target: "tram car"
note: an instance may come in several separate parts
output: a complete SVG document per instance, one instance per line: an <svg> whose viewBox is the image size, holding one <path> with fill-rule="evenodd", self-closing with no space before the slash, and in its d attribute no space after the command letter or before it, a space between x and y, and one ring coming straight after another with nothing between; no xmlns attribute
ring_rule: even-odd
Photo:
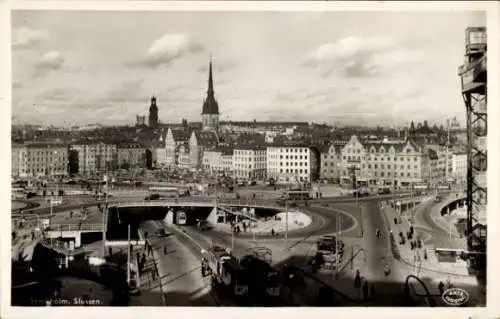
<svg viewBox="0 0 500 319"><path fill-rule="evenodd" d="M202 251L202 260L201 271L203 277L211 277L213 287L221 293L228 293L230 296L238 298L243 298L247 296L249 291L248 277L246 277L246 273L235 258L231 254L229 251L219 246L213 246L207 251Z"/></svg>

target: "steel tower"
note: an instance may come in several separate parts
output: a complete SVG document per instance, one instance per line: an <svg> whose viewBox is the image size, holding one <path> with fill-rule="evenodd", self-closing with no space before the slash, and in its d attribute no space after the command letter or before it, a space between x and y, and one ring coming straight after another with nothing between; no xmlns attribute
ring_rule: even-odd
<svg viewBox="0 0 500 319"><path fill-rule="evenodd" d="M486 246L485 221L487 201L487 67L486 59L487 47L487 35L485 27L467 27L465 34L465 62L459 69L462 86L462 94L466 109L467 131L467 194L466 198L467 208L467 247L470 266L475 269L485 267L485 257Z"/></svg>

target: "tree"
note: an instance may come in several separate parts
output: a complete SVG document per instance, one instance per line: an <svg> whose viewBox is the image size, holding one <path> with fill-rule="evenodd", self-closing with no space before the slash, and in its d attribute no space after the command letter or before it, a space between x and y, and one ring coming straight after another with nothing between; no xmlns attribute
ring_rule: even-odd
<svg viewBox="0 0 500 319"><path fill-rule="evenodd" d="M412 119L410 126L410 132L413 132L415 129L414 121Z"/></svg>
<svg viewBox="0 0 500 319"><path fill-rule="evenodd" d="M428 122L429 121L425 120L424 121L423 127L426 128L430 127L428 126Z"/></svg>
<svg viewBox="0 0 500 319"><path fill-rule="evenodd" d="M422 123L419 122L417 125L417 129L421 129L422 127Z"/></svg>

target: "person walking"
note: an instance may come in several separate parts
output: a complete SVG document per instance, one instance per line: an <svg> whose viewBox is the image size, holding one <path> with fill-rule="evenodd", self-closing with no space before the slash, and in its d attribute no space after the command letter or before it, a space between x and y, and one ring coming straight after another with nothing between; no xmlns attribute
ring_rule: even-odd
<svg viewBox="0 0 500 319"><path fill-rule="evenodd" d="M368 283L365 279L365 281L362 288L363 294L363 300L367 300L368 298Z"/></svg>

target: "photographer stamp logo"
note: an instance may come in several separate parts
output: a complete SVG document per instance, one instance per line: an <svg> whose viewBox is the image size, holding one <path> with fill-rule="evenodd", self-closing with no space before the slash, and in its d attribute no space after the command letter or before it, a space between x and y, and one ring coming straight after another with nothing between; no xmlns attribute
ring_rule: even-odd
<svg viewBox="0 0 500 319"><path fill-rule="evenodd" d="M443 292L442 297L443 303L444 301L447 305L454 306L460 306L466 304L469 300L469 294L466 290L459 288L450 288Z"/></svg>

